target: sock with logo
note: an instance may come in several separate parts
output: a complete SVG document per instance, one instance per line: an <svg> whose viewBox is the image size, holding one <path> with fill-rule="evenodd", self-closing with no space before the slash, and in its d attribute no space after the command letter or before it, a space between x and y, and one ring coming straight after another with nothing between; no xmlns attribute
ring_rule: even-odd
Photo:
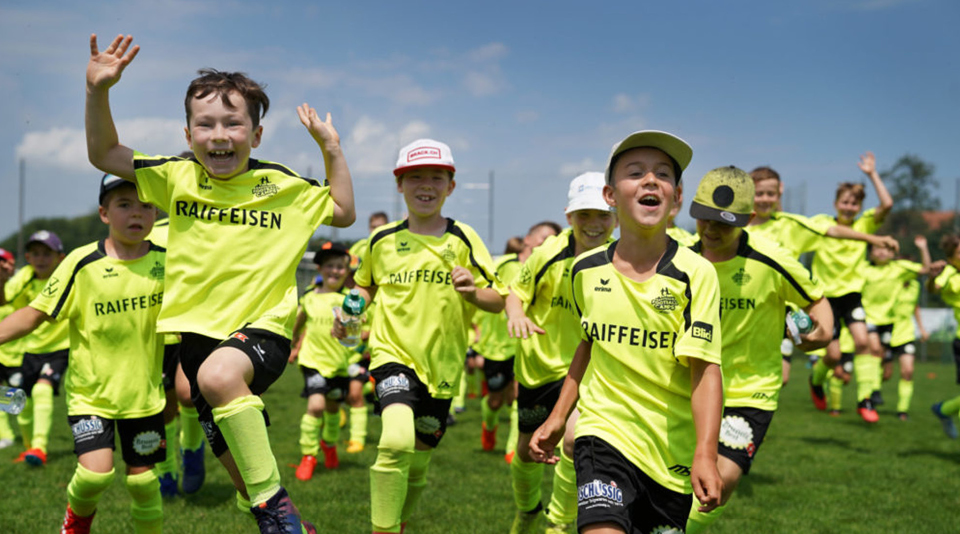
<svg viewBox="0 0 960 534"><path fill-rule="evenodd" d="M204 434L202 427L199 421L199 416L195 407L189 407L180 404L180 447L184 450L194 451L200 448L203 442Z"/></svg>
<svg viewBox="0 0 960 534"><path fill-rule="evenodd" d="M698 511L700 504L695 496L692 500L691 510L686 525L685 534L700 534L706 531L710 525L717 521L725 509L726 505L720 506L709 512L705 513Z"/></svg>
<svg viewBox="0 0 960 534"><path fill-rule="evenodd" d="M415 450L412 456L410 464L406 498L401 513L401 523L406 523L412 514L427 484L427 473L433 450Z"/></svg>
<svg viewBox="0 0 960 534"><path fill-rule="evenodd" d="M77 516L88 517L96 511L98 503L102 495L113 482L115 475L115 468L105 473L94 472L78 464L73 476L68 485L67 492L69 506Z"/></svg>
<svg viewBox="0 0 960 534"><path fill-rule="evenodd" d="M856 381L857 397L858 402L870 397L875 388L876 371L874 361L878 359L869 354L859 354L854 356L854 372Z"/></svg>
<svg viewBox="0 0 960 534"><path fill-rule="evenodd" d="M824 362L824 358L820 357L814 364L811 371L811 383L816 386L822 385L824 382L827 374L830 370Z"/></svg>
<svg viewBox="0 0 960 534"><path fill-rule="evenodd" d="M306 412L301 418L300 429L300 446L302 455L307 455L316 457L319 453L319 442L322 423L320 419Z"/></svg>
<svg viewBox="0 0 960 534"><path fill-rule="evenodd" d="M32 439L34 419L34 402L32 397L28 397L20 414L17 415L17 420L23 442L24 448L28 450L32 448Z"/></svg>
<svg viewBox="0 0 960 534"><path fill-rule="evenodd" d="M510 406L510 425L509 434L506 443L506 454L515 453L516 448L519 437L518 420L518 411L517 402L513 401Z"/></svg>
<svg viewBox="0 0 960 534"><path fill-rule="evenodd" d="M32 394L34 402L34 418L33 435L31 440L33 448L37 448L46 453L49 440L50 431L52 423L54 402L53 401L54 392L51 384L44 382L39 382L34 386Z"/></svg>
<svg viewBox="0 0 960 534"><path fill-rule="evenodd" d="M844 383L843 380L835 376L831 375L828 381L829 388L828 397L828 409L840 411L842 405Z"/></svg>
<svg viewBox="0 0 960 534"><path fill-rule="evenodd" d="M378 454L374 465L370 468L371 498L371 521L375 532L399 532L408 491L410 471L415 449L415 435L413 409L403 404L391 404L383 410L381 419L383 427L378 447Z"/></svg>
<svg viewBox="0 0 960 534"><path fill-rule="evenodd" d="M174 479L178 470L178 464L175 452L175 437L177 433L177 423L176 418L169 423L165 424L164 428L166 445L166 452L164 460L156 465L157 474L161 476L170 473L174 474Z"/></svg>
<svg viewBox="0 0 960 534"><path fill-rule="evenodd" d="M260 505L268 500L280 490L280 477L275 458L272 452L263 414L264 403L258 396L249 395L237 398L220 407L212 408L214 421L219 427L235 461L253 505Z"/></svg>
<svg viewBox="0 0 960 534"><path fill-rule="evenodd" d="M897 413L905 413L909 412L910 407L914 390L914 384L912 380L906 380L901 378L898 383L898 396Z"/></svg>
<svg viewBox="0 0 960 534"><path fill-rule="evenodd" d="M340 420L340 414L339 410L337 412L331 413L324 411L323 419L322 440L329 445L336 445L340 436L340 428L339 424Z"/></svg>
<svg viewBox="0 0 960 534"><path fill-rule="evenodd" d="M519 511L526 512L534 510L541 502L541 487L544 470L544 464L533 462L525 462L518 453L513 459L510 466L515 503Z"/></svg>
<svg viewBox="0 0 960 534"><path fill-rule="evenodd" d="M130 508L134 526L134 532L139 533L160 534L162 530L163 514L159 480L154 470L149 470L138 474L126 476L125 483L131 498Z"/></svg>
<svg viewBox="0 0 960 534"><path fill-rule="evenodd" d="M481 407L482 421L488 430L494 429L498 426L500 409L494 410L488 406L489 396L485 396L481 401Z"/></svg>
<svg viewBox="0 0 960 534"><path fill-rule="evenodd" d="M546 516L548 521L556 525L571 525L576 523L578 502L577 491L576 472L574 466L573 459L567 455L563 447L560 447L560 459L555 467L552 493Z"/></svg>
<svg viewBox="0 0 960 534"><path fill-rule="evenodd" d="M350 440L361 443L365 443L367 435L368 411L366 406L360 407L352 407L349 409L350 427Z"/></svg>
<svg viewBox="0 0 960 534"><path fill-rule="evenodd" d="M940 409L941 414L948 416L952 416L960 414L960 396L958 396L943 402Z"/></svg>

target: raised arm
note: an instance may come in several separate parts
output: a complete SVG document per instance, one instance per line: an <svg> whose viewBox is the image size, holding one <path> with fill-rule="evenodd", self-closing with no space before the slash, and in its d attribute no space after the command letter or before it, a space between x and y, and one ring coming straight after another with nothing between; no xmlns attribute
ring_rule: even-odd
<svg viewBox="0 0 960 534"><path fill-rule="evenodd" d="M26 306L15 311L9 315L0 322L0 345L26 336L42 324L48 317L48 315L30 306Z"/></svg>
<svg viewBox="0 0 960 534"><path fill-rule="evenodd" d="M869 151L860 157L858 165L861 170L869 177L877 193L880 205L876 208L874 216L878 224L882 223L887 215L893 207L893 199L884 184L876 169L876 163L874 154Z"/></svg>
<svg viewBox="0 0 960 534"><path fill-rule="evenodd" d="M331 114L327 112L325 122L320 119L315 109L305 103L296 108L300 119L320 148L323 156L326 177L330 187L330 194L335 204L332 226L339 227L348 227L354 223L356 218L352 180L346 161L341 149L339 134L332 124Z"/></svg>
<svg viewBox="0 0 960 534"><path fill-rule="evenodd" d="M874 246L880 246L892 249L895 253L899 252L899 244L894 237L863 233L846 226L837 224L827 229L826 236L835 238L864 241Z"/></svg>
<svg viewBox="0 0 960 534"><path fill-rule="evenodd" d="M85 126L89 161L97 168L106 173L112 174L131 181L135 179L133 163L133 151L120 143L110 109L109 98L109 89L120 80L123 71L139 52L139 46L131 46L132 36L117 36L103 53L98 50L97 38L94 33L90 38L90 59L87 67L86 78Z"/></svg>
<svg viewBox="0 0 960 534"><path fill-rule="evenodd" d="M914 243L920 252L921 258L921 271L917 274L923 275L928 274L931 268L932 262L931 256L929 251L927 239L921 235L915 236Z"/></svg>

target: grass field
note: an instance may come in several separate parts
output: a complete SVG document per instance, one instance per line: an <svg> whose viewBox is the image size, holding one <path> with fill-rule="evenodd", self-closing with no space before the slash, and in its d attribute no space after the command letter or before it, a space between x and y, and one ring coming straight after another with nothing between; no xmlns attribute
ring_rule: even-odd
<svg viewBox="0 0 960 534"><path fill-rule="evenodd" d="M958 533L960 443L947 439L929 409L930 403L959 394L952 365L918 364L914 402L909 422L895 419L896 379L883 386L887 404L880 409L881 422L869 427L855 415L852 384L846 390L844 414L836 419L812 409L805 384L808 371L795 359L793 381L783 392L780 408L749 476L745 477L726 512L711 533ZM508 468L501 453L480 452L478 400L469 400L467 413L461 414L434 456L427 491L407 530L409 534L474 533L507 533L514 513ZM355 456L341 452L341 469L331 473L319 468L312 482L296 481L291 465L299 462L298 430L304 402L298 396L302 378L292 367L265 396L273 425L269 430L284 482L304 516L314 522L322 533L369 533L368 467L374 460L380 421L373 416L366 451ZM41 469L10 463L21 451L15 446L0 452L0 534L56 532L66 505L66 486L76 465L62 403L58 398L48 464ZM173 533L212 533L257 532L255 522L235 509L233 488L218 462L207 456L208 480L197 495L165 502L165 531ZM131 532L126 491L119 476L102 500L94 526L94 533ZM549 497L549 475L544 483L544 500ZM500 432L501 442L506 437L505 423Z"/></svg>

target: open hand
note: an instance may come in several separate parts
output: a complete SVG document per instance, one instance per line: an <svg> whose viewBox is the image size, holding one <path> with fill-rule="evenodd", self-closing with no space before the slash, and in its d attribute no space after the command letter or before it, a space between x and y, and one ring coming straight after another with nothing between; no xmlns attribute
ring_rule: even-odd
<svg viewBox="0 0 960 534"><path fill-rule="evenodd" d="M123 71L129 63L133 61L141 48L137 45L131 47L132 35L118 35L111 43L107 49L102 52L98 50L97 35L93 33L90 37L90 58L87 68L86 75L88 87L108 89L119 81Z"/></svg>

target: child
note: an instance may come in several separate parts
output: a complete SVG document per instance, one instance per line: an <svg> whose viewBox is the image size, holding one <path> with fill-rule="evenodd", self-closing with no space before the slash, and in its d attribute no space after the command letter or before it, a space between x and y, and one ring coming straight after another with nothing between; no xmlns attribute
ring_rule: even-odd
<svg viewBox="0 0 960 534"><path fill-rule="evenodd" d="M67 488L68 504L61 532L72 534L88 533L101 496L114 480L115 432L119 438L126 471L125 483L132 500L130 510L136 532L160 533L163 516L159 480L152 467L165 457L163 411L164 397L161 381L163 339L156 331L156 320L164 293L164 250L145 240L157 216L156 208L138 199L135 185L109 174L101 180L99 218L110 227L108 238L76 249L57 268L38 297L0 323L0 343L25 335L51 319L69 327L71 365L65 379L68 415L79 463Z"/></svg>
<svg viewBox="0 0 960 534"><path fill-rule="evenodd" d="M543 423L555 403L579 340L579 319L573 307L570 269L576 257L609 241L618 221L603 197L604 175L598 172L588 172L575 177L570 183L565 213L570 229L546 240L532 252L511 283L506 308L509 335L520 339L514 366L518 389L517 401L519 437L515 455L511 464L511 476L517 510L510 533L523 534L539 531L540 517L546 515L547 527L565 533L576 520L576 476L573 464L573 437L565 441L555 473L551 501L545 515L541 501L541 489L544 465L533 461L527 445L533 432ZM572 431L578 414L574 410L567 424Z"/></svg>
<svg viewBox="0 0 960 534"><path fill-rule="evenodd" d="M388 223L389 219L386 213L381 211L377 211L370 215L368 222L368 228L369 232L368 236L357 241L350 247L349 252L351 260L351 268L355 270L359 265L362 260L361 256L368 243L369 237L377 228Z"/></svg>
<svg viewBox="0 0 960 534"><path fill-rule="evenodd" d="M43 323L18 344L22 352L20 387L26 391L29 399L23 410L17 417L25 449L15 461L24 462L32 466L42 466L46 464L46 455L53 415L53 397L59 394L60 384L67 369L70 341L67 323ZM14 310L24 308L40 295L55 270L64 258L63 247L60 238L52 232L41 230L28 237L25 252L25 258L28 265L16 273L5 285L5 301Z"/></svg>
<svg viewBox="0 0 960 534"><path fill-rule="evenodd" d="M181 365L191 385L192 396L212 450L230 474L238 493L238 506L251 509L262 532L312 532L314 527L303 522L282 485L268 437L260 396L286 368L297 304L295 270L315 229L322 224L349 226L355 218L351 180L329 113L323 122L307 103L297 107L299 117L322 151L329 186L302 178L283 165L250 158L250 152L260 144L264 128L258 123L270 104L262 87L242 74L205 70L189 85L184 102L187 120L186 139L194 154L193 158L149 157L120 144L110 110L108 92L140 50L129 37L118 36L104 52L98 50L96 36L92 34L87 72L86 126L88 157L98 169L138 183L140 197L159 206L170 214L167 284L157 327L160 332L181 333Z"/></svg>
<svg viewBox="0 0 960 534"><path fill-rule="evenodd" d="M945 303L952 307L958 327L955 340L953 342L953 355L956 366L956 381L960 385L960 270L960 236L953 234L948 234L941 239L940 246L946 258L934 263L931 267L931 273L927 280L927 287L931 293L939 294ZM931 407L932 412L940 421L945 434L952 439L957 439L960 435L957 427L952 418L960 414L960 395L953 398L935 403Z"/></svg>
<svg viewBox="0 0 960 534"><path fill-rule="evenodd" d="M646 532L685 528L694 492L704 513L719 505L722 483L717 468L717 444L722 408L722 383L720 367L720 297L716 271L708 261L666 236L668 215L679 198L681 173L692 159L692 149L682 140L663 131L637 131L615 145L608 160L603 193L608 205L617 208L621 239L577 258L572 268L573 300L581 319L582 337L554 410L530 440L530 449L536 460L554 463L559 459L552 452L563 438L566 420L576 405L580 409L574 453L578 487L578 527L580 532Z"/></svg>
<svg viewBox="0 0 960 534"><path fill-rule="evenodd" d="M307 398L307 409L301 420L300 446L303 456L295 474L298 479L306 481L312 478L319 451L323 450L325 467L330 470L339 466L336 446L339 436L339 410L349 388L348 364L353 351L331 336L335 310L342 305L344 298L343 286L348 272L350 255L344 247L328 241L315 254L314 259L323 282L303 295L293 335L294 348L291 352L290 361L298 360L305 383L301 396Z"/></svg>
<svg viewBox="0 0 960 534"><path fill-rule="evenodd" d="M371 366L383 422L376 463L371 467L371 517L374 532L400 532L426 486L426 475L432 451L444 436L451 399L457 392L467 346L466 334L472 307L499 314L506 291L496 276L489 253L472 228L440 214L444 201L456 187L454 161L448 145L431 139L420 139L402 148L394 171L398 190L403 196L409 217L380 227L370 238L355 276L357 288L368 303L375 295L378 311L370 336ZM335 335L342 337L345 331L337 321Z"/></svg>
<svg viewBox="0 0 960 534"><path fill-rule="evenodd" d="M12 387L20 387L22 375L20 371L23 355L18 343L8 343L0 346L0 385L8 385ZM15 259L12 253L0 247L0 298L3 298L4 287L15 271ZM0 450L15 445L15 434L10 422L10 416L4 412L0 414ZM0 321L15 310L13 306L9 304L0 305Z"/></svg>
<svg viewBox="0 0 960 534"><path fill-rule="evenodd" d="M822 293L822 287L796 259L773 242L754 236L743 229L753 216L754 182L746 172L732 166L713 169L702 178L689 212L697 221L699 240L691 248L715 265L720 285L724 396L724 408L719 441L718 469L723 480L722 506L709 513L699 512L695 502L685 527L688 534L701 532L719 517L742 476L748 473L777 408L782 381L779 335L782 331L788 302L799 306L809 313L814 325L813 330L802 336L801 351L825 347L832 338L832 312Z"/></svg>

